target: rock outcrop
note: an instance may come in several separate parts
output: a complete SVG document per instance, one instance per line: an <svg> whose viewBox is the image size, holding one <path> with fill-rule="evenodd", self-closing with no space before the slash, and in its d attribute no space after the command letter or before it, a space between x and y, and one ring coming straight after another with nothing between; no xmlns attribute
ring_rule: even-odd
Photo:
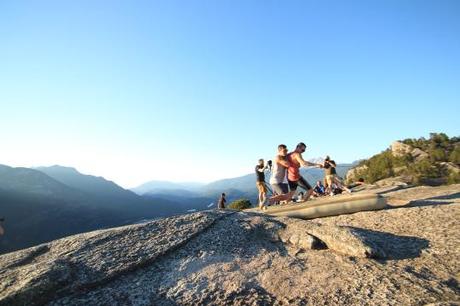
<svg viewBox="0 0 460 306"><path fill-rule="evenodd" d="M460 183L460 162L458 157L460 153L460 145L455 137L449 140L446 135L441 135L433 134L430 140L421 139L415 140L407 139L403 141L396 141L391 144L390 148L377 154L366 160L360 162L360 165L350 169L346 175L346 182L351 184L362 178L368 183L380 185L386 184L388 180L392 180L396 179L407 184L437 186L445 184Z"/></svg>
<svg viewBox="0 0 460 306"><path fill-rule="evenodd" d="M460 173L460 167L459 167L455 164L451 162L440 162L441 166L443 167L449 172L457 174Z"/></svg>
<svg viewBox="0 0 460 306"><path fill-rule="evenodd" d="M72 236L31 248L0 256L0 305L170 305L209 304L262 305L266 304L331 305L416 305L459 301L460 245L460 184L440 187L420 187L384 192L393 207L388 209L319 219L309 221L266 216L261 214L229 211L208 211L168 218L140 224Z"/></svg>
<svg viewBox="0 0 460 306"><path fill-rule="evenodd" d="M360 172L367 170L369 168L365 165L361 166L358 166L351 169L347 172L346 176L346 180L349 182L354 182L358 180L359 178Z"/></svg>
<svg viewBox="0 0 460 306"><path fill-rule="evenodd" d="M411 146L403 143L399 141L396 141L392 143L391 148L392 154L396 157L402 156L408 154L412 155L412 156L415 160L416 161L420 161L429 157L427 153L423 151L418 148L414 148Z"/></svg>

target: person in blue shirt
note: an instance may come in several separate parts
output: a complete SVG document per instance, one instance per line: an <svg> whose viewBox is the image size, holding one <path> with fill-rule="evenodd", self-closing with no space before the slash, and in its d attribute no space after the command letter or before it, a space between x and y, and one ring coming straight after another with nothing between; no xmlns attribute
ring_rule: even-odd
<svg viewBox="0 0 460 306"><path fill-rule="evenodd" d="M325 195L325 188L321 181L317 181L317 182L313 190L316 196L321 196Z"/></svg>

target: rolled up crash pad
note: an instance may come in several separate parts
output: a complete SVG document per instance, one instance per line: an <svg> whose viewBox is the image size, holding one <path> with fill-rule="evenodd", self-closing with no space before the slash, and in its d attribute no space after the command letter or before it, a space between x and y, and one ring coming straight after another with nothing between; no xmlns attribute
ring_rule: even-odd
<svg viewBox="0 0 460 306"><path fill-rule="evenodd" d="M257 210L260 212L275 216L293 217L295 218L308 219L354 213L362 211L377 210L385 208L386 204L386 199L381 195L370 193L364 194L354 194L338 195L331 197L327 196L325 197L312 199L308 201L281 205L269 206L265 211Z"/></svg>

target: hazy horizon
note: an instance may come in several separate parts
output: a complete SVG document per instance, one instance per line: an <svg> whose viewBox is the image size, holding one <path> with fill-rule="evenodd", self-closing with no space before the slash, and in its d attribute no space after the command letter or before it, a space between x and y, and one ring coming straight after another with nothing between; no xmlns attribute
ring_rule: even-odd
<svg viewBox="0 0 460 306"><path fill-rule="evenodd" d="M39 170L42 168L56 167L71 168L75 169L78 172L83 175L88 175L98 177L102 177L107 180L112 181L123 188L128 190L133 189L147 183L152 182L167 182L177 184L192 184L205 185L217 181L235 178L248 175L254 173L254 171L247 170L247 172L240 175L229 177L222 177L218 178L208 181L183 181L179 179L175 180L165 180L154 178L145 181L133 186L125 186L121 184L115 180L105 177L97 173L91 172L85 172L71 165L60 165L56 164L36 166L20 165L9 165L0 163L2 165L13 167L21 167ZM344 163L338 162L338 164L352 164L350 163Z"/></svg>
<svg viewBox="0 0 460 306"><path fill-rule="evenodd" d="M428 137L430 132L443 132L451 137L460 135L457 116L460 112L460 39L460 1L331 1L327 2L305 1L163 1L97 2L84 0L76 2L46 1L0 1L0 104L1 108L0 133L2 141L0 164L29 167L60 165L73 167L82 173L104 177L128 189L152 180L191 182L207 182L250 174L259 158L273 159L278 144L285 143L291 150L301 140L308 145L305 160L329 155L338 162L348 163L371 156L384 150L396 139Z"/></svg>

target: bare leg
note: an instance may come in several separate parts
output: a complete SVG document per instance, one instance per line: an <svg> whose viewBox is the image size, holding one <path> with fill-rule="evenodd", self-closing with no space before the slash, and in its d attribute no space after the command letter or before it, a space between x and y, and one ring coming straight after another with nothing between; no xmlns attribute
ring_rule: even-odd
<svg viewBox="0 0 460 306"><path fill-rule="evenodd" d="M349 193L353 192L351 191L352 190L343 185L341 181L336 177L335 176L334 181L338 187L342 189L343 190L347 191Z"/></svg>
<svg viewBox="0 0 460 306"><path fill-rule="evenodd" d="M264 208L266 200L266 193L259 193L259 208L262 209Z"/></svg>

